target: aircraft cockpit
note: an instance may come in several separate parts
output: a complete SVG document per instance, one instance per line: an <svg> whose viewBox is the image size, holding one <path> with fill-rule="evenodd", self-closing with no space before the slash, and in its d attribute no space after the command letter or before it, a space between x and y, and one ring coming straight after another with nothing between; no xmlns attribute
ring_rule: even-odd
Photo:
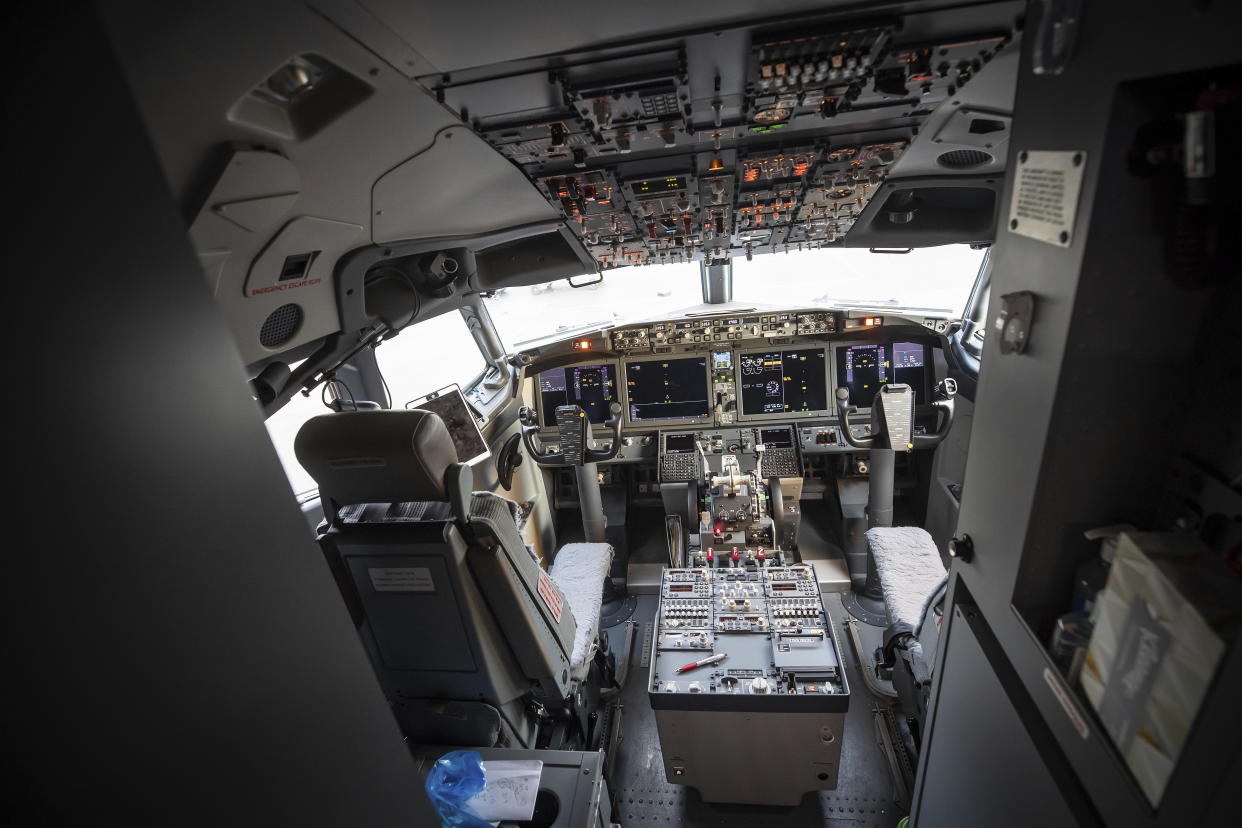
<svg viewBox="0 0 1242 828"><path fill-rule="evenodd" d="M23 145L10 194L19 209L12 317L34 321L15 338L19 522L33 503L47 538L15 547L13 704L26 725L10 749L35 821L557 828L645 826L1233 825L1242 733L1242 451L1238 272L1242 125L1242 6L1214 0L1149 15L1120 0L628 3L389 0L142 1L17 10L12 111Z"/></svg>

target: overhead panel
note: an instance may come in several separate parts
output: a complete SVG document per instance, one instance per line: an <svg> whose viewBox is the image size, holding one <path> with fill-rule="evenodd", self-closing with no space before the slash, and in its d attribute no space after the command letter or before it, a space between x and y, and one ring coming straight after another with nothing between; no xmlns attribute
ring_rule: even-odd
<svg viewBox="0 0 1242 828"><path fill-rule="evenodd" d="M601 269L630 265L707 260L848 244L848 236L874 197L890 184L891 171L915 144L946 143L923 162L927 172L995 170L1008 137L1008 115L972 110L960 117L938 119L939 140L921 132L938 108L961 108L964 90L998 56L1012 52L1017 3L998 3L981 13L835 18L830 14L754 27L737 27L514 61L420 79L504 159L520 169L579 238ZM978 221L958 239L948 224L935 242L979 240ZM981 235L991 233L991 213Z"/></svg>

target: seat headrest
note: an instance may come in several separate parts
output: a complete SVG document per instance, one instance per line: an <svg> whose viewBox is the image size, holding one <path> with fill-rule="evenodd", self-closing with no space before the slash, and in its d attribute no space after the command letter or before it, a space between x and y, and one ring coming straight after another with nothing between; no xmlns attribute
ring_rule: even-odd
<svg viewBox="0 0 1242 828"><path fill-rule="evenodd" d="M373 401L363 400L352 400L341 398L337 398L332 400L328 403L328 407L335 412L352 411L377 411L382 409L379 403Z"/></svg>
<svg viewBox="0 0 1242 828"><path fill-rule="evenodd" d="M295 440L295 452L299 461L319 484L321 497L340 506L358 503L376 503L450 500L445 485L446 470L458 462L456 448L443 421L433 412L414 410L351 411L317 416L304 423Z"/></svg>

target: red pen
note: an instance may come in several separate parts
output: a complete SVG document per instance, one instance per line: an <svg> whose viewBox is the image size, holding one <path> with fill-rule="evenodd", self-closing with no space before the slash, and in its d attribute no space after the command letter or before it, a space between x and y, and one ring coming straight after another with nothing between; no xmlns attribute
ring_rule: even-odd
<svg viewBox="0 0 1242 828"><path fill-rule="evenodd" d="M678 668L677 673L680 674L699 667L716 663L727 657L727 653L719 653L707 657L698 661L684 665Z"/></svg>

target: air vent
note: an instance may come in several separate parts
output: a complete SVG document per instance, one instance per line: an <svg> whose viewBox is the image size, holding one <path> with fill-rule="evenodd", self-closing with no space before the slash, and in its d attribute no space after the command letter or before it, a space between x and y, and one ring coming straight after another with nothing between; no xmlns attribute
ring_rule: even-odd
<svg viewBox="0 0 1242 828"><path fill-rule="evenodd" d="M938 156L937 161L941 166L951 169L968 169L983 166L994 162L994 157L990 154L981 150L969 149L959 149L946 152Z"/></svg>
<svg viewBox="0 0 1242 828"><path fill-rule="evenodd" d="M298 304L290 303L281 306L270 313L262 325L259 336L260 345L267 348L276 348L288 342L298 331L302 324L304 316L302 308Z"/></svg>

